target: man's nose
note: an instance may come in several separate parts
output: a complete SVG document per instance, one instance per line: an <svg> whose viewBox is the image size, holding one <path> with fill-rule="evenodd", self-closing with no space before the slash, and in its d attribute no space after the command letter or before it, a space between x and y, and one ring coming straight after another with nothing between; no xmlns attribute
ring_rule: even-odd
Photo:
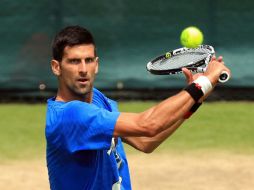
<svg viewBox="0 0 254 190"><path fill-rule="evenodd" d="M79 65L79 72L82 73L87 73L87 66L85 60L82 60Z"/></svg>

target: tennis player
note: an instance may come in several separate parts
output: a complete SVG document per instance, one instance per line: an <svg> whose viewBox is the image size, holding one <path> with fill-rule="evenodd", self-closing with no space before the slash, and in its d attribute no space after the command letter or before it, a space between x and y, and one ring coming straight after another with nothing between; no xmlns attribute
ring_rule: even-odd
<svg viewBox="0 0 254 190"><path fill-rule="evenodd" d="M65 28L57 34L53 42L53 58L51 62L51 67L58 80L58 91L55 97L50 98L47 103L46 127L45 131L47 143L47 163L50 186L51 190L131 190L131 184L128 165L123 146L123 142L143 152L150 153L174 132L183 122L187 118L196 110L204 98L208 96L216 84L220 74L223 71L230 72L228 68L224 65L221 57L217 59L214 57L208 67L207 71L203 74L199 74L193 75L188 69L183 69L187 79L188 83L187 87L175 95L163 101L157 105L141 113L119 113L116 102L108 98L93 86L96 74L98 73L99 61L96 50L96 46L92 34L87 30L79 26L70 26Z"/></svg>

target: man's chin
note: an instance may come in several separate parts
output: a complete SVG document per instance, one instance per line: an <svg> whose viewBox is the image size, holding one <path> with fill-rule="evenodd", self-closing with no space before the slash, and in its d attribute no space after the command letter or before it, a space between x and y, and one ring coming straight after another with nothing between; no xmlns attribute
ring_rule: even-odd
<svg viewBox="0 0 254 190"><path fill-rule="evenodd" d="M85 88L79 89L76 90L76 94L80 95L81 96L85 96L90 94L92 90L92 87L87 88L89 87Z"/></svg>

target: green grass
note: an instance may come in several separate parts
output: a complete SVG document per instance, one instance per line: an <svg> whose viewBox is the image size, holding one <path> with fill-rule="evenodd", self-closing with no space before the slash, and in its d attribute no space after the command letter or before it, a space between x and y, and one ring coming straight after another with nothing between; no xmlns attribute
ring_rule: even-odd
<svg viewBox="0 0 254 190"><path fill-rule="evenodd" d="M0 159L20 159L35 158L40 157L44 154L45 150L44 132L45 120L46 106L39 104L0 104L0 113L1 117L0 124Z"/></svg>
<svg viewBox="0 0 254 190"><path fill-rule="evenodd" d="M158 150L161 151L189 151L208 149L227 151L232 151L242 153L254 153L254 102L218 102L216 103L204 103L197 113L184 123L182 127L177 130ZM42 104L0 104L0 114L1 118L0 123L0 160L11 159L27 159L40 158L45 155L45 139L44 135L45 119L46 105ZM118 108L122 111L129 112L140 112L157 103L154 102L121 102Z"/></svg>
<svg viewBox="0 0 254 190"><path fill-rule="evenodd" d="M171 147L183 149L185 148L192 149L220 149L226 151L232 151L242 153L254 153L254 140L253 136L254 132L254 103L247 102L235 103L229 103L226 102L222 103L208 103L204 104L196 114L182 126L172 138L171 140L166 143L165 147L170 146Z"/></svg>
<svg viewBox="0 0 254 190"><path fill-rule="evenodd" d="M194 115L189 119L169 138L157 149L160 151L189 151L206 149L207 150L217 150L234 152L239 153L254 153L254 102L217 102L215 103L204 103ZM141 111L143 110L141 104L131 103L128 108L126 104L120 105L120 109L129 111L130 108L136 110ZM152 103L147 103L144 107L149 107Z"/></svg>

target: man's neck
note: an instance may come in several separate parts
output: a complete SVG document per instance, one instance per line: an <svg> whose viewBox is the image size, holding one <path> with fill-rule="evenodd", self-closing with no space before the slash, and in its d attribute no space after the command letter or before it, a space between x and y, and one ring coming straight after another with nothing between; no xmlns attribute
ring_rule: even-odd
<svg viewBox="0 0 254 190"><path fill-rule="evenodd" d="M68 95L64 93L60 92L62 91L58 89L57 95L56 98L57 101L70 102L68 101L78 100L84 102L91 103L92 101L93 95L93 91L90 92L84 95Z"/></svg>

